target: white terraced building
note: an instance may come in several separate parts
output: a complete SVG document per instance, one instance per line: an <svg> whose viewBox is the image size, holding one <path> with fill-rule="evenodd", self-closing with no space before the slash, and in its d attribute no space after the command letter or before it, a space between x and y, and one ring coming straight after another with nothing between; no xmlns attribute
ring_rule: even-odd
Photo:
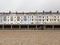
<svg viewBox="0 0 60 45"><path fill-rule="evenodd" d="M6 13L2 13L4 12L0 13L0 27L3 27L4 29L5 26L8 27L8 25L11 27L15 27L11 25L19 25L16 27L20 27L20 25L25 25L25 27L30 27L28 26L33 25L34 26L35 24L35 28L40 27L41 27L42 24L42 27L46 28L45 27L51 28L52 26L53 28L56 27L60 28L60 14L57 10L57 12L50 12L52 11L48 12L43 12L45 11L41 12L31 12L23 13L25 12L20 13L16 12L17 13L10 13L12 12ZM47 27L47 25L48 25L48 26ZM6 26L6 25L7 25L7 26Z"/></svg>
<svg viewBox="0 0 60 45"><path fill-rule="evenodd" d="M0 24L60 24L60 14L0 14Z"/></svg>

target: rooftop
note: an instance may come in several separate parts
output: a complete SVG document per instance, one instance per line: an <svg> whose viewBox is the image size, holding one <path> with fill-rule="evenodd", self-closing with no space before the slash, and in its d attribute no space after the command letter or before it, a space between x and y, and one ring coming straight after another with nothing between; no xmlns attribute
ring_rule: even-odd
<svg viewBox="0 0 60 45"><path fill-rule="evenodd" d="M46 12L45 11L39 12L35 11L37 12L16 12L18 11L14 12L8 11L10 12L0 12L0 14L60 14L60 12L59 11L53 12L52 11Z"/></svg>

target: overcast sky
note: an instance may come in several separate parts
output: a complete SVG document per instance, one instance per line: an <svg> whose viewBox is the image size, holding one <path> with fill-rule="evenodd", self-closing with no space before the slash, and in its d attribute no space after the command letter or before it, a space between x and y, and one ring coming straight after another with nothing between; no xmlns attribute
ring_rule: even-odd
<svg viewBox="0 0 60 45"><path fill-rule="evenodd" d="M37 11L35 10L40 11L44 10L47 11L53 10L52 11L60 10L60 0L0 0L0 11Z"/></svg>

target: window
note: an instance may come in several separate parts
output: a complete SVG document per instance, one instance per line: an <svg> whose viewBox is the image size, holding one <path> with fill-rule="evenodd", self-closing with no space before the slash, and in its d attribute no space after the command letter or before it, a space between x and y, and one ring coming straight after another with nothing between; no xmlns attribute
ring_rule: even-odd
<svg viewBox="0 0 60 45"><path fill-rule="evenodd" d="M33 22L33 19L32 20Z"/></svg>
<svg viewBox="0 0 60 45"><path fill-rule="evenodd" d="M56 18L56 16L53 17Z"/></svg>
<svg viewBox="0 0 60 45"><path fill-rule="evenodd" d="M52 19L49 20L52 21Z"/></svg>
<svg viewBox="0 0 60 45"><path fill-rule="evenodd" d="M28 17L29 19L29 16Z"/></svg>
<svg viewBox="0 0 60 45"><path fill-rule="evenodd" d="M27 21L27 16L24 16L24 21Z"/></svg>
<svg viewBox="0 0 60 45"><path fill-rule="evenodd" d="M2 22L2 16L0 16L0 22Z"/></svg>
<svg viewBox="0 0 60 45"><path fill-rule="evenodd" d="M48 16L47 17L48 19Z"/></svg>
<svg viewBox="0 0 60 45"><path fill-rule="evenodd" d="M58 17L59 19L59 16Z"/></svg>
<svg viewBox="0 0 60 45"><path fill-rule="evenodd" d="M34 24L32 21L31 24Z"/></svg>
<svg viewBox="0 0 60 45"><path fill-rule="evenodd" d="M33 19L33 16L32 17Z"/></svg>
<svg viewBox="0 0 60 45"><path fill-rule="evenodd" d="M22 19L21 21L23 21Z"/></svg>
<svg viewBox="0 0 60 45"><path fill-rule="evenodd" d="M41 18L41 16L38 17Z"/></svg>
<svg viewBox="0 0 60 45"><path fill-rule="evenodd" d="M59 19L56 20L59 21Z"/></svg>
<svg viewBox="0 0 60 45"><path fill-rule="evenodd" d="M4 15L3 20L6 21L6 16L5 17Z"/></svg>
<svg viewBox="0 0 60 45"><path fill-rule="evenodd" d="M2 23L2 18L1 21Z"/></svg>
<svg viewBox="0 0 60 45"><path fill-rule="evenodd" d="M56 21L56 19L53 20Z"/></svg>
<svg viewBox="0 0 60 45"><path fill-rule="evenodd" d="M17 21L20 21L20 17L18 15L17 17Z"/></svg>
<svg viewBox="0 0 60 45"><path fill-rule="evenodd" d="M44 22L44 19L43 20Z"/></svg>
<svg viewBox="0 0 60 45"><path fill-rule="evenodd" d="M9 22L9 19L8 20Z"/></svg>
<svg viewBox="0 0 60 45"><path fill-rule="evenodd" d="M13 17L11 15L11 21L13 21Z"/></svg>
<svg viewBox="0 0 60 45"><path fill-rule="evenodd" d="M9 17L8 16L8 18L9 18Z"/></svg>
<svg viewBox="0 0 60 45"><path fill-rule="evenodd" d="M44 16L43 17L44 19Z"/></svg>
<svg viewBox="0 0 60 45"><path fill-rule="evenodd" d="M35 21L38 21L38 19L35 19Z"/></svg>
<svg viewBox="0 0 60 45"><path fill-rule="evenodd" d="M41 21L41 19L38 20Z"/></svg>
<svg viewBox="0 0 60 45"><path fill-rule="evenodd" d="M47 20L48 22L48 19Z"/></svg>
<svg viewBox="0 0 60 45"><path fill-rule="evenodd" d="M16 17L15 16L15 18L16 18Z"/></svg>

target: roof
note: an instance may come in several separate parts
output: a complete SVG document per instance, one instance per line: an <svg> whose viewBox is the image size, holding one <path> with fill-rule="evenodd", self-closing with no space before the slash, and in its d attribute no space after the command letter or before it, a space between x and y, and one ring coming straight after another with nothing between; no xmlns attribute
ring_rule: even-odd
<svg viewBox="0 0 60 45"><path fill-rule="evenodd" d="M60 14L60 12L59 11L55 12L50 11L48 12L43 12L45 11L41 12L14 12L8 11L10 12L0 12L0 14Z"/></svg>

